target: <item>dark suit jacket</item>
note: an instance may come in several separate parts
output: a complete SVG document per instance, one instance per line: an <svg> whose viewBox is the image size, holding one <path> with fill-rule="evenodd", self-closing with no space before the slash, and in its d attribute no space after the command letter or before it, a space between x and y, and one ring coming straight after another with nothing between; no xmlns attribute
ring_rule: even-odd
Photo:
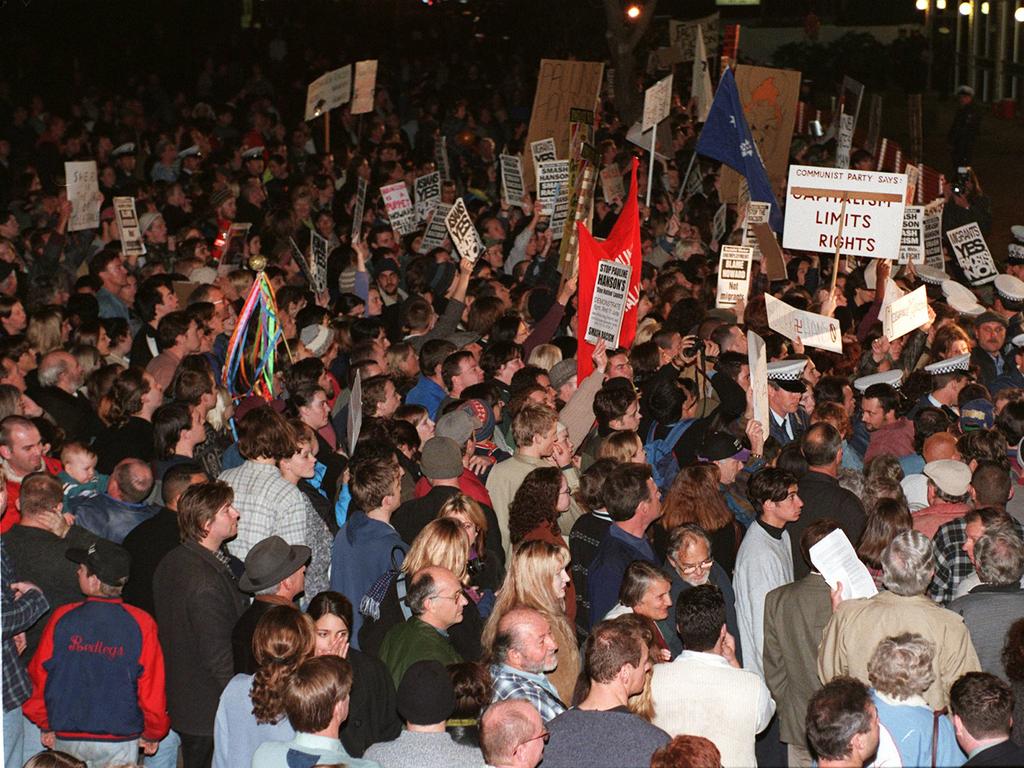
<svg viewBox="0 0 1024 768"><path fill-rule="evenodd" d="M785 428L781 425L777 424L773 415L769 412L769 418L770 436L774 438L782 447L794 440L799 440L808 427L808 416L802 407L799 407L795 413L787 415L786 419L790 422L793 433L793 438L790 438Z"/></svg>
<svg viewBox="0 0 1024 768"><path fill-rule="evenodd" d="M419 498L415 498L404 503L392 514L391 523L406 544L411 545L416 536L425 525L437 517L438 512L447 500L460 492L458 488L443 486L434 486L427 494Z"/></svg>
<svg viewBox="0 0 1024 768"><path fill-rule="evenodd" d="M252 644L254 632L259 619L268 611L275 606L285 604L277 600L267 600L256 598L249 606L237 621L232 631L231 639L235 673L250 674L255 674L258 666L254 656Z"/></svg>
<svg viewBox="0 0 1024 768"><path fill-rule="evenodd" d="M1008 740L985 749L964 763L964 768L976 766L1004 766L1010 768L1019 768L1024 765L1024 749Z"/></svg>
<svg viewBox="0 0 1024 768"><path fill-rule="evenodd" d="M819 472L809 471L798 481L799 495L804 504L798 521L787 524L792 547L794 566L794 579L800 579L810 573L810 569L804 561L800 549L800 539L804 530L812 523L825 518L830 518L838 522L852 544L856 547L865 525L865 513L860 499L853 493L839 486L836 479Z"/></svg>
<svg viewBox="0 0 1024 768"><path fill-rule="evenodd" d="M72 395L55 386L49 386L31 390L29 394L54 422L65 431L66 441L82 441L88 445L103 429L103 425L87 400L81 396Z"/></svg>
<svg viewBox="0 0 1024 768"><path fill-rule="evenodd" d="M805 748L805 719L808 701L821 686L817 673L818 650L824 629L832 615L828 583L818 574L811 574L797 581L772 590L766 595L764 617L765 623L763 660L766 682L775 698L780 719L780 732L782 741Z"/></svg>
<svg viewBox="0 0 1024 768"><path fill-rule="evenodd" d="M980 376L981 382L990 388L997 375L996 364L992 357L978 346L972 351L970 362L972 366L977 366ZM1008 371L1013 367L1012 363L1004 360L1004 373Z"/></svg>

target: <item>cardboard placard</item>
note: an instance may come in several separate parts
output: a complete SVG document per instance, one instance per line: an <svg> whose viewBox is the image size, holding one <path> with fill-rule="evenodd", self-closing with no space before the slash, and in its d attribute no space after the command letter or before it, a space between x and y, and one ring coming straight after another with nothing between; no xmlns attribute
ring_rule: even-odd
<svg viewBox="0 0 1024 768"><path fill-rule="evenodd" d="M901 297L886 306L883 313L883 333L888 340L892 341L922 326L929 321L927 292L925 286L921 286Z"/></svg>
<svg viewBox="0 0 1024 768"><path fill-rule="evenodd" d="M854 119L853 115L842 113L839 118L840 127L837 138L835 167L839 168L848 169L850 165L850 158L854 129Z"/></svg>
<svg viewBox="0 0 1024 768"><path fill-rule="evenodd" d="M671 107L673 78L671 74L649 87L645 92L642 123L642 131L646 132L668 117Z"/></svg>
<svg viewBox="0 0 1024 768"><path fill-rule="evenodd" d="M752 247L754 260L762 261L762 252L759 246L759 240L755 227L760 224L768 225L771 211L771 203L754 201L749 201L745 208L745 215L743 224L742 245Z"/></svg>
<svg viewBox="0 0 1024 768"><path fill-rule="evenodd" d="M716 302L716 308L730 308L734 306L740 301L746 302L749 290L753 249L747 246L724 245L721 250L719 262Z"/></svg>
<svg viewBox="0 0 1024 768"><path fill-rule="evenodd" d="M375 93L375 88L378 64L378 60L365 60L355 63L355 78L351 109L351 114L355 115L373 112Z"/></svg>
<svg viewBox="0 0 1024 768"><path fill-rule="evenodd" d="M942 243L942 227L941 223L943 204L941 201L938 205L930 205L925 207L923 225L923 241L926 265L945 271L945 258Z"/></svg>
<svg viewBox="0 0 1024 768"><path fill-rule="evenodd" d="M122 253L129 256L137 256L146 254L146 248L142 236L135 206L135 201L133 197L114 197L113 202L116 222L118 227Z"/></svg>
<svg viewBox="0 0 1024 768"><path fill-rule="evenodd" d="M783 246L788 249L835 253L838 245L840 253L863 258L893 258L897 255L903 226L904 196L907 180L905 174L800 166L790 166ZM843 196L847 197L841 242L837 242Z"/></svg>
<svg viewBox="0 0 1024 768"><path fill-rule="evenodd" d="M328 250L329 245L328 240L315 231L312 231L309 264L311 279L311 287L316 294L324 293L327 289L327 272Z"/></svg>
<svg viewBox="0 0 1024 768"><path fill-rule="evenodd" d="M757 237L757 247L762 253L762 271L768 276L769 280L784 280L788 278L785 260L781 249L776 238L775 234L767 223L753 224L753 230Z"/></svg>
<svg viewBox="0 0 1024 768"><path fill-rule="evenodd" d="M969 283L973 286L978 286L994 281L998 273L990 251L977 223L973 222L966 225L950 230L946 234L955 256Z"/></svg>
<svg viewBox="0 0 1024 768"><path fill-rule="evenodd" d="M607 260L599 260L590 315L586 324L585 342L596 344L599 340L604 339L609 349L618 348L621 326L630 284L631 266Z"/></svg>
<svg viewBox="0 0 1024 768"><path fill-rule="evenodd" d="M417 229L417 216L405 182L400 181L380 189L381 194L392 228L403 236L409 235Z"/></svg>
<svg viewBox="0 0 1024 768"><path fill-rule="evenodd" d="M475 263L484 250L484 245L474 225L462 198L460 196L445 217L445 223L454 245L461 258L467 260L471 263Z"/></svg>
<svg viewBox="0 0 1024 768"><path fill-rule="evenodd" d="M713 57L717 55L720 33L720 21L719 14L715 13L698 19L686 21L670 20L668 25L669 33L669 44L680 51L683 56L683 61L691 61L694 54L696 37L700 34L706 51Z"/></svg>
<svg viewBox="0 0 1024 768"><path fill-rule="evenodd" d="M694 35L695 43L691 76L691 95L695 103L693 119L700 124L706 121L713 99L713 92L708 61L708 55L700 25L698 23L698 33Z"/></svg>
<svg viewBox="0 0 1024 768"><path fill-rule="evenodd" d="M765 294L768 322L771 329L792 340L800 339L804 345L838 353L842 353L842 335L839 320L795 308L769 294Z"/></svg>
<svg viewBox="0 0 1024 768"><path fill-rule="evenodd" d="M418 222L423 222L427 220L429 214L441 199L441 181L440 172L436 171L416 178L414 182L415 206L415 214Z"/></svg>
<svg viewBox="0 0 1024 768"><path fill-rule="evenodd" d="M752 331L747 331L748 351L748 361L750 376L751 397L753 413L751 418L761 424L764 436L769 435L769 413L766 346L764 340L756 333Z"/></svg>
<svg viewBox="0 0 1024 768"><path fill-rule="evenodd" d="M563 192L567 196L568 192L569 172L569 160L540 161L537 166L537 203L541 214L551 216L555 213L559 199Z"/></svg>
<svg viewBox="0 0 1024 768"><path fill-rule="evenodd" d="M517 206L522 204L526 194L524 183L521 158L517 155L511 155L501 154L500 159L501 176L503 195L506 203L511 206Z"/></svg>
<svg viewBox="0 0 1024 768"><path fill-rule="evenodd" d="M348 102L351 98L352 78L352 65L346 66L327 72L310 83L307 90L304 120L310 121Z"/></svg>
<svg viewBox="0 0 1024 768"><path fill-rule="evenodd" d="M924 231L924 206L906 205L904 213L904 220L899 250L898 264L923 264L925 260Z"/></svg>
<svg viewBox="0 0 1024 768"><path fill-rule="evenodd" d="M77 161L64 163L67 189L67 197L73 207L67 226L67 231L76 231L99 228L100 224L100 209L103 197L99 190L96 161Z"/></svg>
<svg viewBox="0 0 1024 768"><path fill-rule="evenodd" d="M367 181L360 176L357 180L357 193L353 211L353 216L351 237L351 241L354 243L359 241L361 233L362 222L364 214L367 191Z"/></svg>
<svg viewBox="0 0 1024 768"><path fill-rule="evenodd" d="M533 169L535 174L539 174L538 167L540 163L553 161L557 160L557 154L554 139L548 138L530 143L531 156L533 161Z"/></svg>
<svg viewBox="0 0 1024 768"><path fill-rule="evenodd" d="M453 205L442 202L438 202L431 213L428 225L420 242L418 252L424 255L435 248L444 248L447 236L446 217Z"/></svg>
<svg viewBox="0 0 1024 768"><path fill-rule="evenodd" d="M603 196L606 203L613 204L616 198L623 202L625 198L625 189L621 170L618 165L613 163L604 167L600 173Z"/></svg>

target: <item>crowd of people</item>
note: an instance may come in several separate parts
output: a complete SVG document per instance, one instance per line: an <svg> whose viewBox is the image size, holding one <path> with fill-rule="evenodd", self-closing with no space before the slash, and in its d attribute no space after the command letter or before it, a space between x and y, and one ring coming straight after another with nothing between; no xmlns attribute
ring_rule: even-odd
<svg viewBox="0 0 1024 768"><path fill-rule="evenodd" d="M89 93L61 106L31 93L0 110L0 458L4 765L266 768L282 766L559 768L564 767L936 766L1024 765L1024 457L1024 229L995 283L972 292L949 252L947 271L874 259L842 269L830 294L831 258L786 251L787 279L770 280L755 261L749 296L730 309L715 308L717 252L742 237L743 209L730 202L722 243L712 235L720 168L699 157L686 175L699 131L683 90L672 103L672 151L640 212L643 262L635 339L629 348L594 348L591 374L578 377L577 275L560 267L559 237L532 198L504 200L498 155L528 153L522 88L473 69L459 98L414 71L381 71L371 114L332 113L331 145L258 66L246 77L210 61L181 96ZM391 226L379 188L437 171L438 145L448 150L441 201L463 199L486 248L474 263L449 246L422 248L426 220L404 237ZM236 323L255 280L256 256L275 293L278 328L270 400L246 393L251 382L224 372L230 345L254 336ZM843 354L808 347L769 328L765 295L839 319ZM850 542L879 592L849 600L817 570L809 550L839 530ZM99 227L71 232L64 162L95 160L102 197ZM648 162L607 98L598 107L595 142L603 166ZM879 318L887 292L926 286L929 322L890 341ZM950 186L943 226L989 222L976 175ZM766 342L768 415L756 421L747 333ZM125 254L112 203L134 197L145 254ZM329 242L325 292L314 292L304 260L314 232ZM835 145L807 136L793 142L801 163L833 164ZM598 193L591 228L606 237L625 204ZM872 167L871 154L858 148L853 166Z"/></svg>

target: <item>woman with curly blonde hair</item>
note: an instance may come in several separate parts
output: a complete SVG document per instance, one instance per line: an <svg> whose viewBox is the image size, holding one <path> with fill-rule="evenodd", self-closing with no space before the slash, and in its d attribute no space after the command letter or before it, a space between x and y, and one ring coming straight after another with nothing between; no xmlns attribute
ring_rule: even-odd
<svg viewBox="0 0 1024 768"><path fill-rule="evenodd" d="M238 674L229 682L221 696L215 721L213 768L248 768L258 746L265 741L288 741L294 737L294 731L285 716L282 694L288 679L302 663L316 654L316 626L312 618L289 605L274 605L259 619L252 640L253 651L258 668L254 675Z"/></svg>
<svg viewBox="0 0 1024 768"><path fill-rule="evenodd" d="M741 537L740 526L724 501L720 487L718 466L712 463L682 467L662 503L662 516L654 527L655 551L663 558L667 551L670 532L676 527L685 523L695 523L705 531L711 541L711 548L714 559L730 574L734 571L736 555Z"/></svg>
<svg viewBox="0 0 1024 768"><path fill-rule="evenodd" d="M505 580L498 594L494 608L484 628L482 642L485 648L492 648L501 618L513 608L525 607L537 610L549 621L552 634L558 646L556 671L547 675L562 701L570 701L579 669L579 654L573 625L566 613L568 602L565 589L571 581L567 570L570 558L567 550L547 541L526 541L516 549L508 565Z"/></svg>
<svg viewBox="0 0 1024 768"><path fill-rule="evenodd" d="M470 543L469 562L470 584L478 590L495 592L500 585L504 575L499 556L493 551L487 549L486 541L490 527L483 509L474 499L459 492L448 499L442 506L438 513L437 518L447 517L457 520Z"/></svg>

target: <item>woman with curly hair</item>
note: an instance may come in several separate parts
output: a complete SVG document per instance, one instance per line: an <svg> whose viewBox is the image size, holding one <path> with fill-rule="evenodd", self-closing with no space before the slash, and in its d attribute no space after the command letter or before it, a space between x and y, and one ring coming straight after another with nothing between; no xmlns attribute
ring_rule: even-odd
<svg viewBox="0 0 1024 768"><path fill-rule="evenodd" d="M162 403L163 391L153 377L142 369L133 367L119 372L105 398L105 411L107 428L99 434L93 446L98 458L97 470L108 475L123 458L133 457L148 462L154 461L154 432L152 422L153 413Z"/></svg>
<svg viewBox="0 0 1024 768"><path fill-rule="evenodd" d="M579 654L572 620L567 617L567 609L571 602L566 588L571 582L567 569L569 564L568 550L545 541L529 541L521 544L515 551L509 563L504 583L498 593L496 604L483 630L482 641L484 647L492 647L501 618L513 608L525 607L539 611L549 622L552 634L558 646L556 670L547 677L557 690L561 701L571 700L579 668Z"/></svg>
<svg viewBox="0 0 1024 768"><path fill-rule="evenodd" d="M736 555L742 535L739 524L724 502L720 488L718 467L714 464L700 464L681 468L662 503L662 516L653 528L655 551L663 559L667 551L670 531L683 523L695 523L705 531L711 541L711 548L714 559L731 575L735 566Z"/></svg>
<svg viewBox="0 0 1024 768"><path fill-rule="evenodd" d="M302 663L316 655L316 626L312 618L291 606L278 605L269 609L257 623L253 637L253 651L258 668L254 675L239 674L234 676L221 694L215 721L213 768L249 768L257 747L265 741L288 741L294 737L294 731L284 713L283 692L288 679Z"/></svg>

